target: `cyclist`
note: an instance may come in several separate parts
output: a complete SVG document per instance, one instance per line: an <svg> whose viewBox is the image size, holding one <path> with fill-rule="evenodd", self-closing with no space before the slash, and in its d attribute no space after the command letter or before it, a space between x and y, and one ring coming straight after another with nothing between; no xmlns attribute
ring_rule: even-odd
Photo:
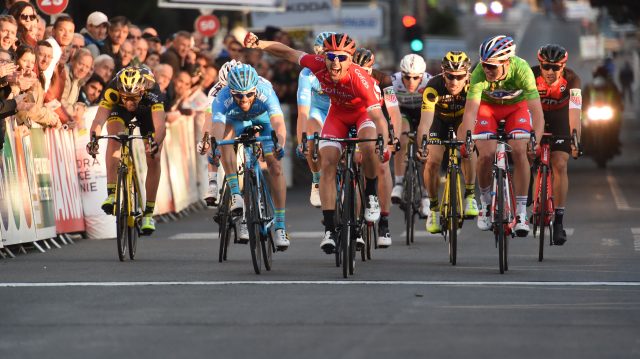
<svg viewBox="0 0 640 359"><path fill-rule="evenodd" d="M121 69L109 83L104 91L94 120L91 129L92 133L101 134L102 126L106 123L108 134L113 135L124 132L125 128L133 118L137 119L142 135L152 134L156 143L151 145L145 139L147 172L145 183L146 195L146 203L141 225L142 234L149 235L155 231L155 222L153 218L153 214L161 170L160 161L160 156L153 156L161 150L165 134L165 120L164 99L150 69L146 67L129 66ZM114 214L117 168L120 155L120 144L114 141L109 141L107 145L106 156L107 186L108 197L102 204L101 208L108 214ZM94 148L96 154L99 147L95 144L87 148Z"/></svg>
<svg viewBox="0 0 640 359"><path fill-rule="evenodd" d="M487 38L481 45L479 51L481 66L477 66L472 73L463 118L463 122L458 131L458 138L465 138L467 130L472 130L476 133L496 133L499 120L506 120L505 129L507 133L529 133L533 127L537 137L542 134L544 123L543 112L533 73L526 61L515 55L516 46L512 38L502 35ZM509 142L514 168L513 180L517 206L515 213L517 219L513 225L516 234L521 237L526 236L530 230L526 215L527 193L530 176L530 169L527 156L527 140L511 140ZM497 143L496 139L487 141L477 141L476 145L479 152L477 176L481 195L481 206L478 217L478 227L482 230L489 230L491 226L489 207L491 197L492 169Z"/></svg>
<svg viewBox="0 0 640 359"><path fill-rule="evenodd" d="M213 124L225 124L223 139L231 139L243 133L245 129L254 125L262 125L264 134L270 134L273 129L276 133L278 140L277 146L270 142L263 143L264 157L268 167L274 196L275 214L275 234L274 243L279 250L286 250L290 243L285 226L285 216L286 182L282 172L282 167L279 160L283 157L286 132L283 115L278 98L270 84L264 81L260 81L257 72L251 65L241 64L232 68L228 73L227 86L220 91L212 103ZM243 214L244 204L240 191L236 169L236 153L230 146L226 146L222 148L222 164L225 171L225 178L231 192L231 212L239 216Z"/></svg>
<svg viewBox="0 0 640 359"><path fill-rule="evenodd" d="M538 51L538 57L539 65L532 67L533 72L536 77L537 88L541 98L545 122L545 132L558 136L569 137L574 129L580 134L580 119L582 103L581 92L581 81L578 75L566 66L568 58L568 53L564 47L554 44L548 44L541 47ZM551 144L551 163L553 174L553 189L555 210L553 240L554 244L561 245L565 243L567 238L563 225L568 186L567 164L570 152L577 158L577 149L572 147L567 139L560 139Z"/></svg>
<svg viewBox="0 0 640 359"><path fill-rule="evenodd" d="M401 59L400 66L400 71L392 75L391 79L392 83L392 87L397 97L402 115L402 119L401 124L393 124L397 134L404 132L416 130L421 118L421 110L423 94L429 80L432 76L426 72L426 64L424 60L421 56L414 54L408 54ZM399 151L395 153L394 161L395 184L392 190L391 198L394 203L400 203L403 191L403 182L406 165L406 152L409 139L405 136L399 136L401 146ZM425 197L421 200L421 209L422 215L428 215L428 199L426 196L426 191L421 191ZM389 88L384 89L385 95Z"/></svg>
<svg viewBox="0 0 640 359"><path fill-rule="evenodd" d="M298 107L297 130L297 138L300 145L297 149L298 153L301 154L302 132L312 134L316 132L320 133L328 111L330 103L329 97L323 93L320 83L311 70L307 68L303 68L300 73L298 81L297 99ZM311 154L313 143L306 157L307 162L312 173L312 183L310 195L310 203L315 207L321 207L319 187L320 179L320 165L317 161L313 161ZM325 39L335 33L331 32L321 32L315 39L313 49L316 54L323 54L323 43Z"/></svg>
<svg viewBox="0 0 640 359"><path fill-rule="evenodd" d="M377 244L379 248L385 248L390 246L392 242L389 226L389 218L391 203L391 189L392 181L389 162L387 161L380 165L378 175L378 189L380 208L380 218L378 228ZM352 61L363 68L371 74L377 86L384 80L384 74L379 72L373 73L373 66L375 62L375 56L370 50L363 48L358 48L353 56ZM400 123L401 119L401 115L397 98L392 87L385 89L385 93L381 101L381 105L385 105L392 123ZM358 242L364 244L363 238L357 238Z"/></svg>
<svg viewBox="0 0 640 359"><path fill-rule="evenodd" d="M375 139L378 133L382 134L386 143L387 133L386 121L380 107L380 93L376 89L373 79L361 66L351 64L356 47L355 41L346 34L333 34L324 41L324 55L310 55L274 41L260 41L255 34L249 32L245 38L245 46L260 48L273 55L307 67L316 75L324 91L332 101L322 131L323 137L345 138L351 126L357 126L359 139ZM325 234L320 247L329 254L335 250L335 225L336 171L342 147L337 143L329 141L321 141L319 146L321 166L320 191L325 230ZM377 192L377 177L379 162L375 155L375 147L373 142L364 142L360 147L363 157L363 167L365 178L365 221L376 222L381 217Z"/></svg>
<svg viewBox="0 0 640 359"><path fill-rule="evenodd" d="M423 94L423 103L420 123L418 129L418 140L425 134L430 138L443 140L447 139L450 127L456 130L461 125L468 88L469 70L472 63L466 53L459 51L450 51L443 58L441 63L442 73L430 79ZM444 153L444 146L436 145L428 145L428 154L419 154L423 160L426 156L427 163L424 169L424 180L429 196L430 208L426 224L427 231L431 233L437 233L441 232L438 196L439 172ZM464 211L464 217L474 217L478 215L478 209L475 197L475 153L467 158L463 157L461 165L465 180Z"/></svg>

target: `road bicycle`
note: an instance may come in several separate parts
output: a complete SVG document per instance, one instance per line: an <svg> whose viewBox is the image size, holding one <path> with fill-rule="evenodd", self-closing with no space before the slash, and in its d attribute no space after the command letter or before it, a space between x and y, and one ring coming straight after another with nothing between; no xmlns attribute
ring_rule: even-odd
<svg viewBox="0 0 640 359"><path fill-rule="evenodd" d="M275 221L275 210L268 183L262 171L259 160L263 154L261 143L271 141L276 147L278 142L274 131L268 136L257 136L263 128L257 124L247 128L245 132L233 139L217 141L212 138L211 145L213 152L218 146L233 145L236 150L242 144L244 165L238 175L243 177L243 191L251 256L254 270L256 274L260 274L262 266L269 272L272 267L273 254L277 249L274 244L272 231ZM221 235L221 249L224 245L224 255L228 246L229 238ZM223 220L221 223L228 223Z"/></svg>
<svg viewBox="0 0 640 359"><path fill-rule="evenodd" d="M498 125L498 129L496 134L487 133L471 135L473 140L497 140L496 151L493 164L492 177L492 198L490 206L492 227L499 256L499 269L501 274L508 270L508 236L514 237L512 229L512 223L515 223L515 212L516 206L511 173L508 162L507 154L510 150L510 146L506 143L510 140L531 139L536 137L531 133L515 133L509 134L505 133L505 121L501 120ZM536 147L532 145L531 148Z"/></svg>
<svg viewBox="0 0 640 359"><path fill-rule="evenodd" d="M152 134L142 135L133 135L134 129L139 125L135 119L125 127L125 131L117 135L98 136L95 132L91 132L91 140L87 145L88 153L97 153L99 139L111 139L121 144L121 154L117 171L115 214L116 218L116 227L117 251L119 260L123 262L127 253L132 261L135 257L137 248L137 239L142 233L140 229L140 222L143 215L143 203L132 150L133 140L138 139L147 140L151 148L156 147ZM95 154L91 156L95 159Z"/></svg>
<svg viewBox="0 0 640 359"><path fill-rule="evenodd" d="M344 138L336 138L322 137L316 132L312 137L314 144L313 159L317 160L320 140L340 143L345 147L340 159L336 175L338 179L336 202L336 212L337 218L336 229L339 234L337 238L335 254L336 266L342 266L343 278L354 274L356 257L356 241L364 222L364 205L360 206L359 216L357 208L358 195L364 200L363 187L358 165L355 159L356 148L359 143L370 142L376 142L380 159L383 159L384 144L382 134L374 139ZM303 133L303 151L306 151L307 143L307 135ZM362 250L366 250L366 244Z"/></svg>
<svg viewBox="0 0 640 359"><path fill-rule="evenodd" d="M554 245L553 240L553 227L555 211L553 197L553 176L551 162L551 143L558 141L570 141L580 154L580 147L577 138L577 131L574 129L571 137L563 136L555 136L550 133L544 133L540 141L540 155L536 159L534 166L536 167L536 182L531 222L533 226L533 236L539 238L538 256L538 260L542 261L544 256L545 230L548 226L549 246Z"/></svg>
<svg viewBox="0 0 640 359"><path fill-rule="evenodd" d="M466 142L458 141L454 129L450 127L448 133L448 137L446 140L436 139L429 139L424 135L422 143L422 150L424 154L426 145L443 145L448 155L448 163L446 171L446 179L440 207L440 223L445 241L448 242L449 254L449 260L452 265L456 265L457 259L457 244L458 230L462 227L464 218L463 205L463 178L460 163L460 148L465 142L470 150L471 146L471 132L468 130Z"/></svg>

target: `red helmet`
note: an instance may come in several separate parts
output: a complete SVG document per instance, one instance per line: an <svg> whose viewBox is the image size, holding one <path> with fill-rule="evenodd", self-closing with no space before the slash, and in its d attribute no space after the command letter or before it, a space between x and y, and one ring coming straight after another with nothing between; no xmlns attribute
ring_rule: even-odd
<svg viewBox="0 0 640 359"><path fill-rule="evenodd" d="M337 33L339 34L333 34L325 39L323 44L325 52L330 51L343 51L353 55L356 49L356 45L355 41L346 34Z"/></svg>

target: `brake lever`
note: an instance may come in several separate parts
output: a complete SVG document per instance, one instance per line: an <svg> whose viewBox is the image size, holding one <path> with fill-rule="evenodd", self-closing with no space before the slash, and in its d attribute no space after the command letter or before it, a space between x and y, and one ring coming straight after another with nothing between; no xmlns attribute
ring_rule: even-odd
<svg viewBox="0 0 640 359"><path fill-rule="evenodd" d="M318 159L318 155L319 141L319 134L318 132L314 132L314 139L313 137L314 145L314 149L312 155L312 159L315 163Z"/></svg>
<svg viewBox="0 0 640 359"><path fill-rule="evenodd" d="M378 134L377 141L376 139L376 144L378 148L378 156L381 162L384 161L384 140L382 134Z"/></svg>
<svg viewBox="0 0 640 359"><path fill-rule="evenodd" d="M302 135L301 142L302 146L302 150L303 154L306 154L308 149L307 146L307 136L306 132L303 132Z"/></svg>
<svg viewBox="0 0 640 359"><path fill-rule="evenodd" d="M205 132L202 139L203 146L201 152L200 150L200 155L204 155L210 148L211 147L210 142L210 137L209 132Z"/></svg>

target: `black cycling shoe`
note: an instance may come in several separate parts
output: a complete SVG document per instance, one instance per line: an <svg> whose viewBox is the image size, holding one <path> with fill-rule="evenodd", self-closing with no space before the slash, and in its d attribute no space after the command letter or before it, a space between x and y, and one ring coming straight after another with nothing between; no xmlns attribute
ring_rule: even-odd
<svg viewBox="0 0 640 359"><path fill-rule="evenodd" d="M567 235L565 230L564 230L562 225L558 225L554 224L553 238L552 239L554 245L562 246L567 240Z"/></svg>

